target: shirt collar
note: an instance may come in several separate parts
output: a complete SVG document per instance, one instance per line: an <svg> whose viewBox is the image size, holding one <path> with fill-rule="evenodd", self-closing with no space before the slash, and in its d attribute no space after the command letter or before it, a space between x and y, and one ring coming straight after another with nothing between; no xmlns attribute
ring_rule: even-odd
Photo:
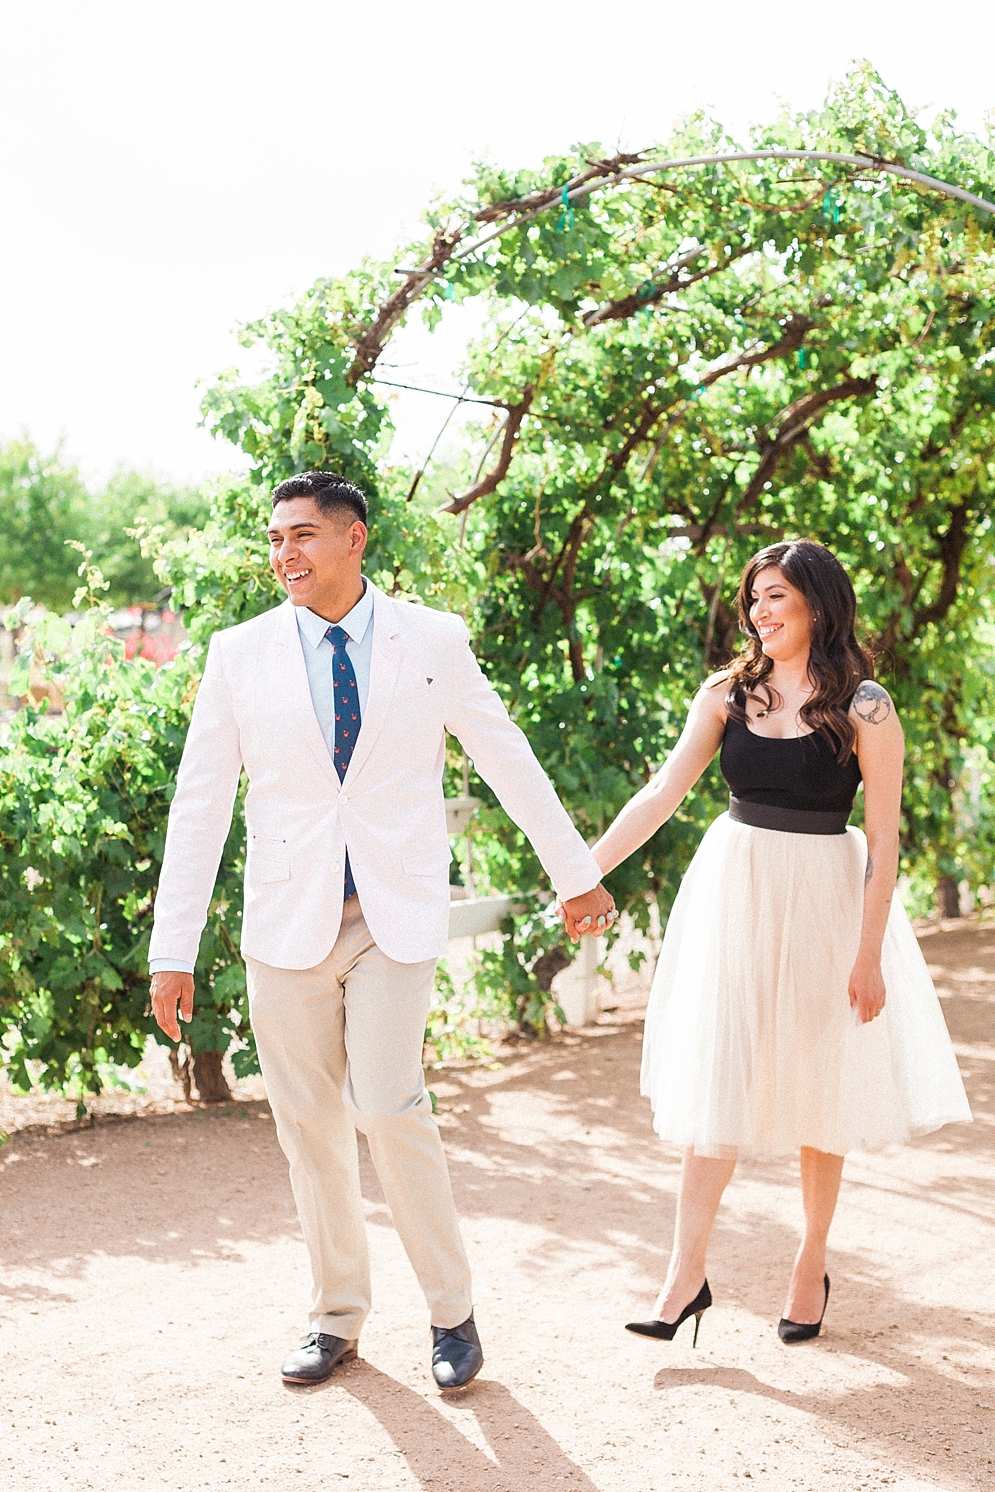
<svg viewBox="0 0 995 1492"><path fill-rule="evenodd" d="M352 641L358 644L362 641L372 618L373 608L373 591L364 578L364 595L339 623ZM315 648L322 643L330 623L307 608L300 607L295 610L299 633Z"/></svg>

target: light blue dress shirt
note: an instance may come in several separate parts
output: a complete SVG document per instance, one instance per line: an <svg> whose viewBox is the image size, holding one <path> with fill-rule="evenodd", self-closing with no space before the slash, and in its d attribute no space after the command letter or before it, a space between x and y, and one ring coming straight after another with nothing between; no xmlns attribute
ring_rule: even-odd
<svg viewBox="0 0 995 1492"><path fill-rule="evenodd" d="M300 607L295 613L303 652L313 706L329 754L333 756L335 741L335 718L331 644L325 636L330 622L306 608ZM359 695L361 714L365 715L369 691L373 629L373 593L367 585L363 597L339 623L347 635L346 651L353 664Z"/></svg>
<svg viewBox="0 0 995 1492"><path fill-rule="evenodd" d="M313 707L330 756L334 754L335 734L335 718L331 644L326 635L330 622L306 608L296 608L296 620L306 668ZM347 635L346 650L353 663L359 696L361 713L365 714L369 692L373 630L373 593L364 579L364 595L339 623ZM173 971L194 973L193 966L178 960L162 958L150 962L150 973Z"/></svg>

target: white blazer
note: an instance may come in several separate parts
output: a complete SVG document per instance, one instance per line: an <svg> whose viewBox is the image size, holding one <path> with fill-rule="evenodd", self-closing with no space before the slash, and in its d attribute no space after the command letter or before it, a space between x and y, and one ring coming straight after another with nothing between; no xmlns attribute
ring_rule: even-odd
<svg viewBox="0 0 995 1492"><path fill-rule="evenodd" d="M353 757L341 786L315 716L293 605L289 601L245 623L213 635L184 750L169 820L149 957L195 963L243 766L249 783L245 804L247 847L242 953L274 967L312 968L330 954L341 920L346 845L366 921L379 948L397 962L417 962L444 954L448 940L450 859L442 784L446 730L457 737L514 822L527 834L560 897L569 898L591 890L601 872L519 729L477 664L460 617L392 599L372 587L374 603L370 691Z"/></svg>

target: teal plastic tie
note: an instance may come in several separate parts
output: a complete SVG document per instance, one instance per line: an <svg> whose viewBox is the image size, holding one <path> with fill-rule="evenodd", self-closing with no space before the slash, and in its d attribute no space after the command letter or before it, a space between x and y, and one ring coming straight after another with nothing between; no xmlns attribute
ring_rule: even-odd
<svg viewBox="0 0 995 1492"><path fill-rule="evenodd" d="M449 301L454 300L454 287L452 283L447 280L443 282L443 298Z"/></svg>
<svg viewBox="0 0 995 1492"><path fill-rule="evenodd" d="M822 215L826 222L840 223L840 205L832 188L829 188L824 196L822 210Z"/></svg>
<svg viewBox="0 0 995 1492"><path fill-rule="evenodd" d="M558 222L558 232L569 231L573 229L575 222L575 210L569 200L569 182L562 187L561 197L562 209Z"/></svg>
<svg viewBox="0 0 995 1492"><path fill-rule="evenodd" d="M803 347L798 349L797 356L797 362L800 369L804 370L808 367L807 350Z"/></svg>

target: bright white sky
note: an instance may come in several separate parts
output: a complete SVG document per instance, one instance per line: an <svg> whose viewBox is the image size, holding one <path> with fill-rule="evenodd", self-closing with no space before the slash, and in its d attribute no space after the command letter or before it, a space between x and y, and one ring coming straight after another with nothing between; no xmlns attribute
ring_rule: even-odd
<svg viewBox="0 0 995 1492"><path fill-rule="evenodd" d="M855 56L867 56L914 107L955 107L966 128L977 129L994 101L995 8L989 0L966 0L940 13L924 0L837 0L819 7L771 0L711 0L704 5L638 0L502 0L499 5L321 0L0 0L0 167L5 227L0 245L0 439L26 429L46 448L59 440L94 480L124 462L184 480L241 464L239 455L198 429L198 383L242 357L232 328L292 299L319 275L341 273L363 256L386 254L433 193L455 188L471 160L487 153L500 164L530 164L579 140L637 149L666 137L675 116L705 105L735 133L775 112L778 99L812 108ZM405 448L425 447L438 423L442 401L413 395L399 411ZM435 351L411 340L407 373L443 380L459 339L450 335Z"/></svg>

